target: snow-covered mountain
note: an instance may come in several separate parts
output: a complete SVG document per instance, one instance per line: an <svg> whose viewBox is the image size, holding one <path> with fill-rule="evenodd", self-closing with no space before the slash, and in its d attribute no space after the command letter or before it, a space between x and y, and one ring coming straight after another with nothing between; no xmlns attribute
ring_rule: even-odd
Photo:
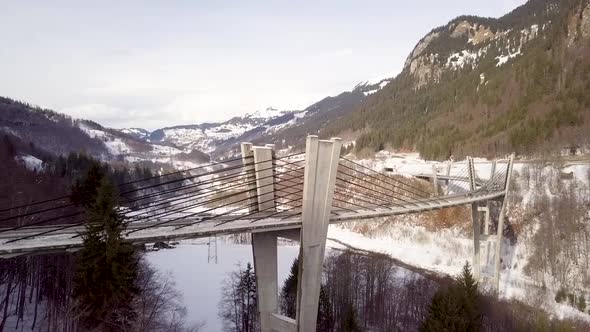
<svg viewBox="0 0 590 332"><path fill-rule="evenodd" d="M302 110L282 110L271 107L241 116L234 117L224 122L182 125L158 129L152 132L136 127L117 129L104 127L95 122L82 119L73 119L65 115L33 106L6 98L0 99L0 108L6 111L0 115L0 130L34 144L48 153L62 155L71 152L85 151L100 160L149 164L167 164L182 168L191 166L208 160L209 156L216 158L237 154L239 150L239 143L246 141L257 143L274 143L288 151L299 145L307 134L315 134L329 122L352 111L369 96L387 85L391 79L382 79L358 83L351 91L347 91L333 97L327 97Z"/></svg>
<svg viewBox="0 0 590 332"><path fill-rule="evenodd" d="M315 133L329 121L353 110L369 96L386 86L392 80L388 78L362 82L358 84L350 91L344 92L334 97L327 97L303 110L281 110L271 107L218 123L208 123L168 127L156 130L150 134L148 139L152 142L166 142L184 150L191 150L196 149L215 156L224 156L236 153L240 142L247 141L253 142L260 141L276 143L281 147L287 148L298 144L300 138L309 133Z"/></svg>
<svg viewBox="0 0 590 332"><path fill-rule="evenodd" d="M286 111L268 107L266 109L247 114L241 117L235 117L227 121L218 123L207 123L169 127L156 130L149 135L150 142L163 142L170 143L184 150L192 150L197 149L206 153L212 153L216 151L217 146L225 141L235 138L264 124L274 121L277 125L284 124L286 119L300 115L301 111Z"/></svg>
<svg viewBox="0 0 590 332"><path fill-rule="evenodd" d="M151 132L145 129L141 128L124 128L118 130L123 133L139 139L147 139L151 133Z"/></svg>

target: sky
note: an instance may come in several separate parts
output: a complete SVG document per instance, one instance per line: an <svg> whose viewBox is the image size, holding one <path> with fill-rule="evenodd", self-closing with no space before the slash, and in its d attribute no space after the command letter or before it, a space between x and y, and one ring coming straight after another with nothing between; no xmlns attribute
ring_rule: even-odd
<svg viewBox="0 0 590 332"><path fill-rule="evenodd" d="M395 76L402 70L405 59L420 38L434 28L445 24L454 17L465 14L498 17L523 4L525 0L497 0L327 1L113 1L18 1L0 0L0 95L24 101L81 118L90 119L113 128L140 127L151 130L172 125L219 121L272 106L284 110L302 109L323 98L351 90L358 82Z"/></svg>

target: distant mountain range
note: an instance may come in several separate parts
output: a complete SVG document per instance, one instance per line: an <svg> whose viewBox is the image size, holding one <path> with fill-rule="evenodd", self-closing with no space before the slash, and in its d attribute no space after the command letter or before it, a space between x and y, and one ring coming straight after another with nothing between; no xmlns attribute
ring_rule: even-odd
<svg viewBox="0 0 590 332"><path fill-rule="evenodd" d="M328 97L302 110L279 110L271 107L239 117L235 117L225 122L182 125L158 129L148 134L145 130L134 128L124 129L120 131L154 142L171 144L186 151L191 150L199 150L217 157L235 154L238 150L239 143L245 141L255 142L262 141L277 143L281 149L295 146L301 143L306 134L316 133L331 120L349 113L362 103L368 96L380 90L389 83L390 79L384 79L377 82L363 82L354 87L351 91L342 93L334 97Z"/></svg>
<svg viewBox="0 0 590 332"><path fill-rule="evenodd" d="M281 146L290 146L301 139L296 135L287 136L290 132L313 122L309 132L315 133L330 119L351 111L371 94L385 86L388 81L384 80L373 84L366 82L358 85L350 92L345 92L335 97L328 97L304 110L279 110L271 107L223 122L182 125L158 129L151 132L141 128L126 128L120 129L106 128L95 122L82 119L73 119L66 115L7 98L0 97L0 131L27 144L33 144L41 151L55 155L62 155L72 152L84 152L105 161L138 163L148 167L157 168L162 164L171 164L177 167L190 167L208 161L210 157L221 158L236 154L242 141L276 141L278 137L283 137Z"/></svg>

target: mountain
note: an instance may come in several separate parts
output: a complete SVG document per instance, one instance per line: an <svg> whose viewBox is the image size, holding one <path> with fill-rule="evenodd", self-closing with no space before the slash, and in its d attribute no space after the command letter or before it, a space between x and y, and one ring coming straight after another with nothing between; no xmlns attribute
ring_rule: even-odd
<svg viewBox="0 0 590 332"><path fill-rule="evenodd" d="M66 115L0 96L0 134L9 135L12 141L16 142L20 152L42 160L48 155L60 156L74 152L78 153L82 152L101 160L112 162L127 162L140 166L158 170L164 167L191 167L209 161L209 156L197 150L182 150L171 144L165 142L161 143L148 142L145 138L150 133L141 129L130 129L118 130L104 127L92 121L80 119L74 119Z"/></svg>
<svg viewBox="0 0 590 332"><path fill-rule="evenodd" d="M271 141L281 148L291 149L293 148L302 149L305 141L305 137L309 134L320 134L328 124L341 118L349 114L359 108L374 94L387 86L391 80L386 78L375 82L362 82L358 84L350 91L345 92L333 97L327 97L311 105L304 110L305 116L298 119L289 125L251 140L255 142L260 141ZM344 131L338 134L346 138L347 135Z"/></svg>
<svg viewBox="0 0 590 332"><path fill-rule="evenodd" d="M8 98L0 97L0 132L16 137L20 140L41 148L49 153L59 155L68 153L72 151L85 151L96 156L108 155L108 149L103 141L94 139L78 126L75 120L65 115L49 110L43 109L21 102L13 100Z"/></svg>
<svg viewBox="0 0 590 332"><path fill-rule="evenodd" d="M306 134L317 133L330 121L349 113L371 95L384 87L389 83L390 79L383 79L375 82L368 81L359 83L350 91L345 92L333 97L327 97L302 110L288 111L279 110L272 107L239 117L235 117L227 121L218 123L207 123L169 127L156 130L150 134L148 138L152 142L168 143L185 150L197 149L217 157L230 155L238 153L240 141L275 143L280 148L287 148L301 145L305 138Z"/></svg>
<svg viewBox="0 0 590 332"><path fill-rule="evenodd" d="M502 155L514 151L527 154L554 151L565 148L575 149L589 146L590 118L590 19L590 5L588 0L532 0L497 19L472 16L461 16L440 27L434 29L421 39L410 53L400 74L382 89L371 95L363 104L339 119L334 119L320 132L324 136L348 134L355 138L357 153L369 153L387 147L398 149L418 150L424 157L439 159L470 154Z"/></svg>
<svg viewBox="0 0 590 332"><path fill-rule="evenodd" d="M128 162L159 170L163 164L175 167L190 167L209 161L211 157L223 157L236 154L239 150L239 143L245 141L278 142L280 146L290 147L302 142L306 133L316 133L331 119L351 111L371 94L379 90L387 84L389 80L381 80L377 82L360 82L352 91L342 93L334 97L328 97L303 110L285 111L271 107L218 123L206 123L162 128L151 132L141 128L129 128L117 129L107 128L95 122L82 119L74 119L66 115L7 98L0 97L0 132L10 136L24 145L30 144L36 147L36 157L42 158L46 155L66 155L72 152L83 152L101 160L116 162Z"/></svg>
<svg viewBox="0 0 590 332"><path fill-rule="evenodd" d="M151 132L147 130L140 128L122 128L124 129L119 129L120 132L127 135L131 136L135 138L144 140L150 137Z"/></svg>
<svg viewBox="0 0 590 332"><path fill-rule="evenodd" d="M172 127L168 127L156 130L149 135L149 140L153 142L167 142L185 150L192 150L196 149L208 153L213 153L219 144L227 140L238 137L246 132L251 130L271 121L282 123L284 120L296 117L301 113L297 111L284 111L269 107L264 110L249 113L241 117L235 117L227 121L218 123L206 123L190 125L181 125Z"/></svg>

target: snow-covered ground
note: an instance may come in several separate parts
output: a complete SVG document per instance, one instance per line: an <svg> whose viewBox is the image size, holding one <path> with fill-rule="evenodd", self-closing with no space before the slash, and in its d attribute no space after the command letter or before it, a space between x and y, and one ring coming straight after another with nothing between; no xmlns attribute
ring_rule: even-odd
<svg viewBox="0 0 590 332"><path fill-rule="evenodd" d="M353 247L360 249L387 254L405 263L418 267L452 276L457 276L466 262L471 263L473 252L473 244L472 240L461 235L459 230L450 229L437 232L428 231L422 227L400 224L389 229L389 233L374 237L368 237L334 225L330 225L328 237L336 239ZM550 293L543 293L533 280L525 275L522 270L526 263L525 248L517 244L513 246L506 240L503 245L503 258L509 266L501 271L500 286L500 296L504 298L514 298L533 305L540 305L549 312L555 314L560 318L580 318L590 322L590 315L583 314L573 307L563 304L556 303ZM493 251L488 256L482 247L482 275L492 276L493 268ZM531 303L532 299L538 303Z"/></svg>
<svg viewBox="0 0 590 332"><path fill-rule="evenodd" d="M33 156L27 154L21 155L15 157L15 161L16 160L24 164L27 169L31 171L35 171L38 172L43 170L43 161Z"/></svg>
<svg viewBox="0 0 590 332"><path fill-rule="evenodd" d="M396 219L396 225L376 226L370 237L350 231L355 228L354 223L330 226L328 236L360 249L384 253L411 265L454 276L458 274L466 261L471 263L473 252L473 242L470 235L466 235L464 230L456 228L430 231L412 222L417 216L404 216ZM530 233L534 234L535 229L526 230L529 234L520 236L517 242L512 245L508 239L503 242L500 293L501 297L518 299L533 305L537 305L561 318L568 317L580 318L590 321L590 315L584 314L573 307L555 302L553 290L546 292L530 277L525 274L523 270L531 254L530 244ZM395 174L414 174L427 173L432 174L434 165L439 171L447 169L448 162L435 162L422 160L417 153L394 153L381 151L372 159L357 160L357 162L380 172L386 171ZM548 164L542 167L545 191L549 197L556 196L551 187L551 179L559 178L559 173L564 174L572 173L572 180L586 188L590 188L589 177L590 165L582 163L566 163L557 170L554 165ZM519 217L510 211L517 209L526 209L533 198L533 186L526 187L519 175L530 164L526 161L522 162L516 161L514 167L514 174L517 178L519 194L523 199L519 206L509 207L511 218ZM491 243L488 255L488 248L482 247L482 275L493 275L493 247ZM475 165L478 176L483 179L489 178L491 170L491 162L478 158ZM451 176L464 172L466 161L456 161L452 163ZM501 171L503 166L499 164L496 169ZM382 222L377 220L374 224Z"/></svg>

